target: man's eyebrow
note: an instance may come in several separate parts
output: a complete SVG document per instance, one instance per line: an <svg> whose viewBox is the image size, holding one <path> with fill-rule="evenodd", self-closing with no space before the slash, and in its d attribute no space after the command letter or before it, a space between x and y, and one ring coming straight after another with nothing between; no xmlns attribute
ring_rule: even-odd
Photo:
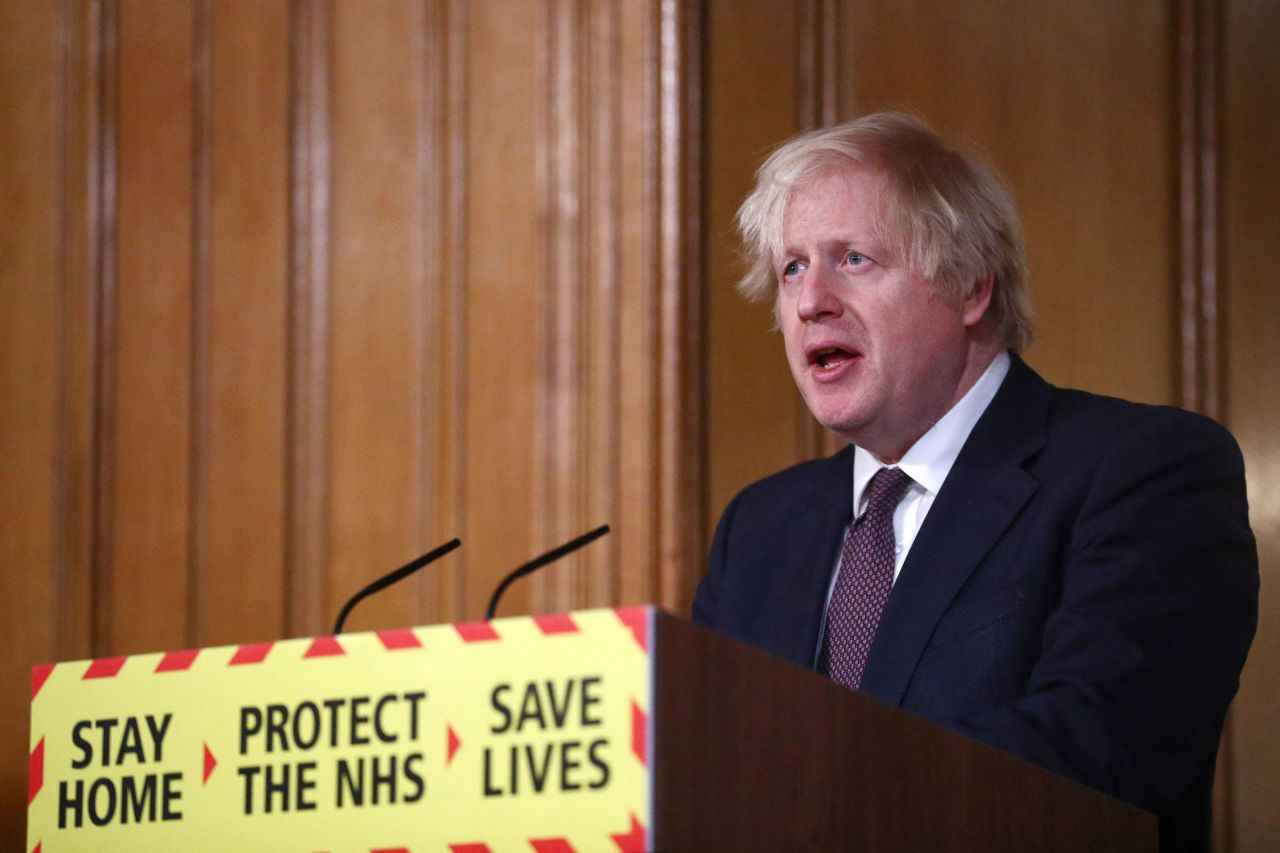
<svg viewBox="0 0 1280 853"><path fill-rule="evenodd" d="M872 255L884 254L886 243L879 235L868 233L848 234L821 240L816 247L821 251L828 251L836 249L856 248ZM806 253L804 249L790 244L784 244L780 252L780 256L795 255L802 255Z"/></svg>

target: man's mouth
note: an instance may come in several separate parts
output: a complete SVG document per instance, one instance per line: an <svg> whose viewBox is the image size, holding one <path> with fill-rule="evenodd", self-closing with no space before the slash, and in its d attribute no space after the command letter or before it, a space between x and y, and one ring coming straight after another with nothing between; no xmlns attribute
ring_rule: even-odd
<svg viewBox="0 0 1280 853"><path fill-rule="evenodd" d="M836 372L859 357L859 353L837 346L825 346L811 350L808 354L809 363L820 371L825 372Z"/></svg>

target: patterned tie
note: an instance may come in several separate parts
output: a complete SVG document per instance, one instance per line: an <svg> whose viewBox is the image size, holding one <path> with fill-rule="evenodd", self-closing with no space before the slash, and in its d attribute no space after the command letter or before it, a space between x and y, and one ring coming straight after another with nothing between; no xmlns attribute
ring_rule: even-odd
<svg viewBox="0 0 1280 853"><path fill-rule="evenodd" d="M856 689L860 684L870 648L893 584L895 560L894 510L913 480L897 468L883 468L872 478L866 511L847 528L840 566L828 608L822 658L824 670L837 682Z"/></svg>

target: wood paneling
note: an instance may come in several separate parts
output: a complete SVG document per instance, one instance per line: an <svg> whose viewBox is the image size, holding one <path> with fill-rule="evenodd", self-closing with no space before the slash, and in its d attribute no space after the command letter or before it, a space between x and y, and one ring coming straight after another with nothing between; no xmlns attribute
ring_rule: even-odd
<svg viewBox="0 0 1280 853"><path fill-rule="evenodd" d="M542 93L537 76L546 63L540 39L545 22L539 3L499 2L470 5L468 10L467 163L466 287L463 325L465 432L460 450L466 463L460 561L463 567L462 609L467 616L479 617L497 580L543 544L533 542L533 520L540 507L535 501L533 455L538 419L537 390L542 377L537 334L547 285L538 228L539 208L538 152L530 141L539 139ZM527 611L531 603L529 584L513 587L503 609L507 613Z"/></svg>
<svg viewBox="0 0 1280 853"><path fill-rule="evenodd" d="M328 409L329 557L327 614L336 614L345 600L370 580L433 546L421 534L421 429L423 364L418 354L425 331L420 147L423 16L421 3L335 3L331 8L330 75L330 198L331 252L329 260L329 404ZM413 587L371 600L352 615L352 631L377 625L418 623L422 616ZM307 626L308 630L325 630L328 626Z"/></svg>
<svg viewBox="0 0 1280 853"><path fill-rule="evenodd" d="M117 203L115 321L112 351L104 356L113 361L110 399L112 478L110 501L110 542L105 635L114 653L127 654L187 644L190 586L188 554L191 531L190 457L192 450L192 238L193 16L191 6L155 0L125 0L120 4L118 30Z"/></svg>
<svg viewBox="0 0 1280 853"><path fill-rule="evenodd" d="M616 267L617 321L615 369L598 374L613 385L617 430L612 463L600 454L601 464L615 464L617 518L625 524L593 548L607 547L615 562L615 600L624 603L659 600L656 567L660 565L659 470L659 411L658 306L660 302L657 246L658 216L655 211L659 116L655 107L659 91L659 69L654 60L658 50L658 10L649 2L626 2L617 5L617 76L611 87L624 104L644 106L621 109L613 142L617 183L613 193L618 206ZM683 505L687 509L695 505L688 498Z"/></svg>
<svg viewBox="0 0 1280 853"><path fill-rule="evenodd" d="M1178 142L1177 190L1178 194L1178 273L1180 302L1179 345L1179 404L1216 418L1222 418L1220 298L1220 197L1218 132L1220 91L1219 18L1217 3L1182 0L1174 4L1172 18L1176 33L1176 123Z"/></svg>
<svg viewBox="0 0 1280 853"><path fill-rule="evenodd" d="M547 5L548 23L545 28L542 120L546 129L540 176L547 228L541 251L547 286L541 321L541 390L534 459L534 540L548 544L565 541L616 516L618 504L617 455L619 357L618 133L624 103L619 96L621 48L617 3L554 2ZM563 565L535 580L533 591L534 610L544 610L556 600L578 606L615 600L618 583L616 560L618 536L567 559Z"/></svg>
<svg viewBox="0 0 1280 853"><path fill-rule="evenodd" d="M467 547L412 583L360 607L350 628L478 618L498 577L519 562L602 521L614 524L613 537L510 593L504 613L659 600L674 610L686 607L702 552L698 6L676 0L398 0L394 2L67 0L60 4L4 5L0 171L4 201L0 430L12 462L2 473L4 616L14 638L4 655L4 709L20 717L31 663L324 632L343 600L368 580L457 533ZM3 753L3 838L19 844L25 754L17 742Z"/></svg>
<svg viewBox="0 0 1280 853"><path fill-rule="evenodd" d="M1033 305L1038 312L1038 341L1028 353L1029 361L1055 383L1152 402L1174 401L1176 304L1170 292L1174 238L1171 178L1176 146L1170 135L1172 124L1170 48L1165 4L1155 0L1121 5L916 0L912 2L859 2L856 17L875 26L851 26L852 101L860 112L897 107L918 112L947 137L988 156L1010 184L1025 225Z"/></svg>
<svg viewBox="0 0 1280 853"><path fill-rule="evenodd" d="M49 463L56 458L59 434L51 428L59 408L59 340L63 308L60 296L60 139L56 106L61 100L58 8L50 4L33 11L10 4L0 7L0 159L0 281L0 443L5 459L0 468L0 556L5 570L0 575L0 622L8 627L0 674L0 709L13 728L26 718L30 663L50 656L56 649L58 526L55 512L62 472ZM25 806L26 737L10 736L0 742L4 772L0 786L0 832L9 839L20 838Z"/></svg>
<svg viewBox="0 0 1280 853"><path fill-rule="evenodd" d="M98 531L102 463L99 448L103 362L100 355L105 232L111 221L103 217L105 192L113 185L114 171L106 168L106 141L102 129L107 110L104 95L108 76L101 58L107 47L103 42L105 23L101 3L62 3L59 10L61 91L57 100L59 139L55 142L62 162L57 170L60 233L56 245L61 255L58 278L50 283L49 293L60 300L58 371L59 408L49 428L58 441L52 465L59 484L54 521L57 545L52 580L58 604L52 615L57 644L47 655L54 659L84 658L92 653L95 620L94 569L100 546Z"/></svg>
<svg viewBox="0 0 1280 853"><path fill-rule="evenodd" d="M821 27L813 5L773 0L711 2L707 30L707 143L709 151L706 174L708 347L708 475L707 526L714 525L723 508L741 486L819 452L815 424L798 395L784 357L781 337L773 328L772 306L748 304L733 289L742 269L733 218L767 152L779 142L823 118L815 107L825 78L815 50L831 27ZM806 45L810 50L778 52L778 45ZM782 61L760 61L780 54Z"/></svg>
<svg viewBox="0 0 1280 853"><path fill-rule="evenodd" d="M199 494L196 562L198 607L193 642L203 645L266 640L285 633L286 425L288 342L288 16L284 4L217 2L206 12L207 42L204 76L204 133L197 145L206 166L201 170L199 281L204 294L198 345L204 353L197 380L203 388L197 460Z"/></svg>
<svg viewBox="0 0 1280 853"><path fill-rule="evenodd" d="M465 458L462 452L465 360L466 213L467 5L465 0L436 0L428 5L424 41L425 59L423 96L424 126L419 141L423 166L421 191L423 202L424 275L429 283L424 297L425 324L418 356L423 361L423 465L419 473L423 481L426 538L431 544L444 542L461 532ZM434 569L434 583L428 580L426 610L430 622L446 621L463 612L463 561L456 559Z"/></svg>
<svg viewBox="0 0 1280 853"><path fill-rule="evenodd" d="M329 59L330 41L328 5L320 0L304 0L290 5L290 77L289 333L287 425L288 447L286 497L288 512L286 559L288 582L287 633L291 636L312 634L327 622L329 552L327 410L329 395L328 371L330 218Z"/></svg>
<svg viewBox="0 0 1280 853"><path fill-rule="evenodd" d="M1275 285L1275 242L1280 219L1280 178L1274 166L1280 150L1280 57L1274 47L1280 40L1280 8L1265 0L1233 0L1223 3L1222 108L1222 247L1226 417L1245 454L1252 525L1258 540L1262 579L1259 628L1233 709L1230 729L1232 796L1229 803L1232 850L1252 853L1280 849L1280 813L1276 808L1276 791L1280 789L1280 292Z"/></svg>
<svg viewBox="0 0 1280 853"><path fill-rule="evenodd" d="M691 571L706 552L706 534L701 511L706 495L705 362L707 357L704 295L703 158L706 150L703 139L703 5L689 0L660 0L657 51L659 78L658 103L658 288L661 295L659 337L659 487L653 497L660 511L657 602L680 613L688 610L700 571Z"/></svg>

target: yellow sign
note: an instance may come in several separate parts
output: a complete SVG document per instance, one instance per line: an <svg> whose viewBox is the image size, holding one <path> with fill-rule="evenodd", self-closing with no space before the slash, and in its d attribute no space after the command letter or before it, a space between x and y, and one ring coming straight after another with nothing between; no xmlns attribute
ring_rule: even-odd
<svg viewBox="0 0 1280 853"><path fill-rule="evenodd" d="M446 851L452 853L647 850L651 820L648 760L652 608L620 608L47 665L33 669L27 849L41 853L74 850Z"/></svg>

